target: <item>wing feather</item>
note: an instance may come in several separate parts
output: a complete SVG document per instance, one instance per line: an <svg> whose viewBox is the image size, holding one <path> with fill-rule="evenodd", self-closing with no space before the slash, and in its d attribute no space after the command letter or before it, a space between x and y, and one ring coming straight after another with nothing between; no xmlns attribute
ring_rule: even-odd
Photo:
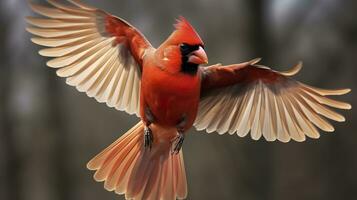
<svg viewBox="0 0 357 200"><path fill-rule="evenodd" d="M350 92L350 89L327 90L314 87L298 82L289 77L298 73L303 65L300 63L291 69L283 72L274 71L267 67L260 65L254 65L257 63L252 61L235 65L223 66L219 65L215 65L205 68L201 68L202 76L201 100L197 117L194 126L199 130L206 129L208 133L216 131L220 134L227 132L230 134L237 133L237 135L243 137L250 133L252 139L257 140L263 137L268 141L273 141L277 140L288 143L291 139L297 141L302 141L306 140L306 136L313 138L319 138L320 134L316 127L327 132L331 132L335 130L330 122L325 119L326 118L339 122L345 121L345 117L330 108L346 109L350 109L351 105L347 103L331 99L325 96L332 95L342 95Z"/></svg>
<svg viewBox="0 0 357 200"><path fill-rule="evenodd" d="M266 119L264 125L264 129L263 134L264 138L269 141L275 139L276 139L277 127L277 119L276 115L277 113L275 105L275 98L271 91L265 88L266 92L266 105L267 111L265 112L266 116L265 115Z"/></svg>
<svg viewBox="0 0 357 200"><path fill-rule="evenodd" d="M254 91L255 90L250 90L247 94L246 98L244 100L240 106L240 110L242 112L237 116L238 118L236 126L237 128L237 134L242 137L247 135L250 129L249 116L251 110L253 105Z"/></svg>
<svg viewBox="0 0 357 200"><path fill-rule="evenodd" d="M115 67L115 62L116 56L114 52L113 52L108 60L108 61L106 64L105 70L103 69L96 79L94 84L88 88L88 93L87 93L89 97L93 97L97 96L99 98L97 99L99 102L103 102L99 100L101 96L99 94L104 86L104 88L108 87L106 83L108 78L112 72Z"/></svg>
<svg viewBox="0 0 357 200"><path fill-rule="evenodd" d="M119 110L124 110L131 114L139 115L139 105L140 83L143 57L147 49L153 48L143 35L127 22L119 18L113 16L103 11L86 5L76 0L72 0L65 4L54 0L47 0L50 5L42 5L30 3L31 10L44 17L27 17L27 21L30 25L26 30L37 37L30 39L35 43L47 47L39 51L40 55L53 58L47 62L48 67L57 68L56 72L58 76L66 78L66 83L77 88L79 91L84 92L90 97L94 97L98 102L106 102L108 106L113 107Z"/></svg>
<svg viewBox="0 0 357 200"><path fill-rule="evenodd" d="M291 130L291 127L289 127L289 123L287 121L287 117L281 96L276 96L276 104L278 108L280 125L280 130L278 127L278 131L277 136L280 140L285 142L290 141L291 138L289 134L288 135L289 129L290 128Z"/></svg>
<svg viewBox="0 0 357 200"><path fill-rule="evenodd" d="M254 98L252 104L252 109L250 113L250 120L251 134L252 139L257 140L262 136L261 129L261 119L260 119L262 108L264 108L263 103L264 96L263 95L262 89L261 82L258 82L256 87L254 90Z"/></svg>
<svg viewBox="0 0 357 200"><path fill-rule="evenodd" d="M227 103L225 107L225 109L223 112L223 117L219 124L217 126L217 131L219 134L223 134L229 130L229 127L231 123L231 119L232 119L235 113L237 102L238 101L231 98L233 97L229 96L229 101L228 99Z"/></svg>
<svg viewBox="0 0 357 200"><path fill-rule="evenodd" d="M320 135L319 132L303 111L300 106L298 102L294 96L295 95L288 95L288 97L294 108L295 113L297 117L298 118L304 120L300 123L305 123L305 128L306 132L304 132L306 135L312 138L319 138Z"/></svg>
<svg viewBox="0 0 357 200"><path fill-rule="evenodd" d="M305 139L305 135L302 131L301 127L299 125L299 120L296 116L290 103L285 94L280 97L282 98L282 102L284 105L285 110L285 114L286 114L289 127L289 130L290 136L293 140L298 141L304 141Z"/></svg>
<svg viewBox="0 0 357 200"><path fill-rule="evenodd" d="M92 27L96 26L96 21L89 19L82 20L68 19L64 20L54 19L46 19L34 17L26 17L26 21L30 24L37 27L42 28L57 28L55 29L64 28L80 27L85 26L92 26Z"/></svg>
<svg viewBox="0 0 357 200"><path fill-rule="evenodd" d="M245 107L246 102L248 97L249 99L250 93L248 92L244 94L244 96L239 99L238 97L239 102L238 100L236 107L237 107L236 112L233 118L232 119L231 125L229 130L229 134L233 134L238 131L237 130L240 124L240 122L242 118L243 114L243 110Z"/></svg>
<svg viewBox="0 0 357 200"><path fill-rule="evenodd" d="M71 13L69 12L65 12L59 9L47 7L47 6L40 5L38 4L30 3L30 6L33 11L39 14L50 18L57 19L89 19L90 17Z"/></svg>

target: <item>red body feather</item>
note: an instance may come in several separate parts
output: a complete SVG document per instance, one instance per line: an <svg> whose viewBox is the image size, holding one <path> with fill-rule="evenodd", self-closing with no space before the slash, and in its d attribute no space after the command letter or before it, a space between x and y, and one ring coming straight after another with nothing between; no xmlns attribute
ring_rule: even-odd
<svg viewBox="0 0 357 200"><path fill-rule="evenodd" d="M180 121L182 117L187 117L187 122L185 129L191 128L197 113L200 94L200 74L192 75L184 74L177 72L177 73L164 70L157 66L158 63L150 59L144 59L144 68L142 76L141 93L141 116L144 116L144 107L149 106L155 118L156 123L165 126L175 127Z"/></svg>
<svg viewBox="0 0 357 200"><path fill-rule="evenodd" d="M163 126L176 127L183 117L186 121L184 131L192 127L194 121L197 113L200 96L201 80L201 75L200 71L194 74L189 74L181 72L182 58L180 50L177 44L185 43L195 45L204 45L201 39L193 28L182 16L176 25L175 24L176 29L166 41L155 51L147 51L144 56L141 89L141 102L140 100L141 115L144 121L146 121L144 113L144 109L149 106L155 118L155 123Z"/></svg>

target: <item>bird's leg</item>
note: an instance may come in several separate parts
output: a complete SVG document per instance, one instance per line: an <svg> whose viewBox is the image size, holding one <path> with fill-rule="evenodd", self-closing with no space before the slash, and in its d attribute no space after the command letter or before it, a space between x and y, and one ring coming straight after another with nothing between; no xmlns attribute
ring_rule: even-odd
<svg viewBox="0 0 357 200"><path fill-rule="evenodd" d="M172 153L174 154L178 154L182 147L185 137L184 132L184 128L187 122L186 115L183 115L180 121L177 125L177 135L174 140L173 144L173 148Z"/></svg>
<svg viewBox="0 0 357 200"><path fill-rule="evenodd" d="M149 127L154 120L154 117L149 107L145 107L144 113L145 111L145 116L146 120L144 130L144 145L145 149L147 148L151 149L154 137L153 139L153 136L152 131Z"/></svg>
<svg viewBox="0 0 357 200"><path fill-rule="evenodd" d="M184 137L184 132L179 130L178 129L177 135L174 140L172 154L178 154L182 147L184 141L185 135Z"/></svg>
<svg viewBox="0 0 357 200"><path fill-rule="evenodd" d="M144 129L144 146L145 150L147 148L151 149L153 141L153 135L151 129L150 130L149 126L145 126Z"/></svg>

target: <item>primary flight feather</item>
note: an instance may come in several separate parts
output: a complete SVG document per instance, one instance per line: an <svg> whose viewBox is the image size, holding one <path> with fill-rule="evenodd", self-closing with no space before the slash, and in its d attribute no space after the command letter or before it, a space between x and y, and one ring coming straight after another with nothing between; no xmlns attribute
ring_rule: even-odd
<svg viewBox="0 0 357 200"><path fill-rule="evenodd" d="M302 66L301 62L289 71L279 72L257 64L261 59L256 59L243 63L224 66L219 64L206 67L199 66L208 62L203 42L195 30L186 19L180 17L172 34L158 48L154 48L146 38L134 27L124 20L99 9L88 6L77 0L69 0L67 4L54 0L48 0L49 5L30 4L32 10L44 17L27 17L30 26L26 29L35 36L31 41L47 48L40 50L41 55L53 58L46 63L50 67L55 68L58 76L66 78L66 83L94 98L99 102L104 102L109 106L140 117L141 121L116 141L91 160L86 167L96 171L94 178L98 181L104 181L104 187L119 194L125 194L126 199L185 199L187 195L186 176L181 148L184 140L186 131L192 127L209 132L236 134L242 137L248 135L257 140L263 137L267 140L287 142L291 140L304 141L306 136L317 139L320 135L318 129L329 132L335 129L326 118L340 122L345 121L345 117L330 108L351 109L350 104L332 99L326 96L348 94L349 89L330 90L320 89L295 81L290 77L298 73Z"/></svg>

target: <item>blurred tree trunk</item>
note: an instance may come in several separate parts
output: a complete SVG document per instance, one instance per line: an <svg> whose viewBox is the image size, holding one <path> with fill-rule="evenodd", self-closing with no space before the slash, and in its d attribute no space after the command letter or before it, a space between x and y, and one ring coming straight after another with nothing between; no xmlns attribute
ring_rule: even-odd
<svg viewBox="0 0 357 200"><path fill-rule="evenodd" d="M47 71L49 72L45 75L49 78L48 79L47 93L48 97L47 101L49 101L47 110L48 118L48 125L49 133L53 134L53 153L51 162L54 166L53 174L55 183L54 188L56 195L57 199L62 200L62 199L69 200L74 198L73 189L75 185L75 180L72 179L71 173L68 164L71 163L68 158L70 157L70 151L69 153L70 146L67 135L65 125L64 119L62 113L63 107L61 106L60 97L63 96L60 91L57 78L51 69Z"/></svg>
<svg viewBox="0 0 357 200"><path fill-rule="evenodd" d="M273 176L272 164L271 160L272 154L272 144L265 141L263 137L258 141L251 141L246 143L243 147L250 155L249 159L245 162L249 162L246 170L252 171L254 173L254 177L245 177L249 185L248 189L250 194L254 194L254 199L271 199L272 195L271 194L272 189L271 186ZM248 12L246 18L248 26L246 32L250 46L250 53L252 58L257 57L262 57L264 65L268 65L272 59L272 48L269 42L266 23L266 1L260 0L253 1L247 1L246 4ZM251 140L251 138L247 138L245 139Z"/></svg>
<svg viewBox="0 0 357 200"><path fill-rule="evenodd" d="M246 18L248 26L246 33L249 39L250 44L251 48L250 51L253 57L261 57L265 60L263 62L265 63L270 60L271 56L272 48L270 44L267 32L268 28L266 25L266 11L267 5L266 1L260 0L253 1L247 1L246 6L247 4L248 14Z"/></svg>
<svg viewBox="0 0 357 200"><path fill-rule="evenodd" d="M0 191L1 195L0 196L1 199L20 200L22 188L21 190L20 171L21 161L17 146L16 145L16 140L14 131L14 127L16 123L13 119L12 113L10 109L11 93L11 78L12 70L10 65L9 56L5 50L0 55L1 66L0 67L0 136L0 150L2 155L0 164L4 166L0 168L4 170L0 174L1 177L0 182L1 187L0 188L5 191ZM9 27L5 26L7 25L4 21L0 20L0 25L1 29L0 34L0 46L4 48L7 44L7 31ZM6 17L0 15L0 18L6 20Z"/></svg>

